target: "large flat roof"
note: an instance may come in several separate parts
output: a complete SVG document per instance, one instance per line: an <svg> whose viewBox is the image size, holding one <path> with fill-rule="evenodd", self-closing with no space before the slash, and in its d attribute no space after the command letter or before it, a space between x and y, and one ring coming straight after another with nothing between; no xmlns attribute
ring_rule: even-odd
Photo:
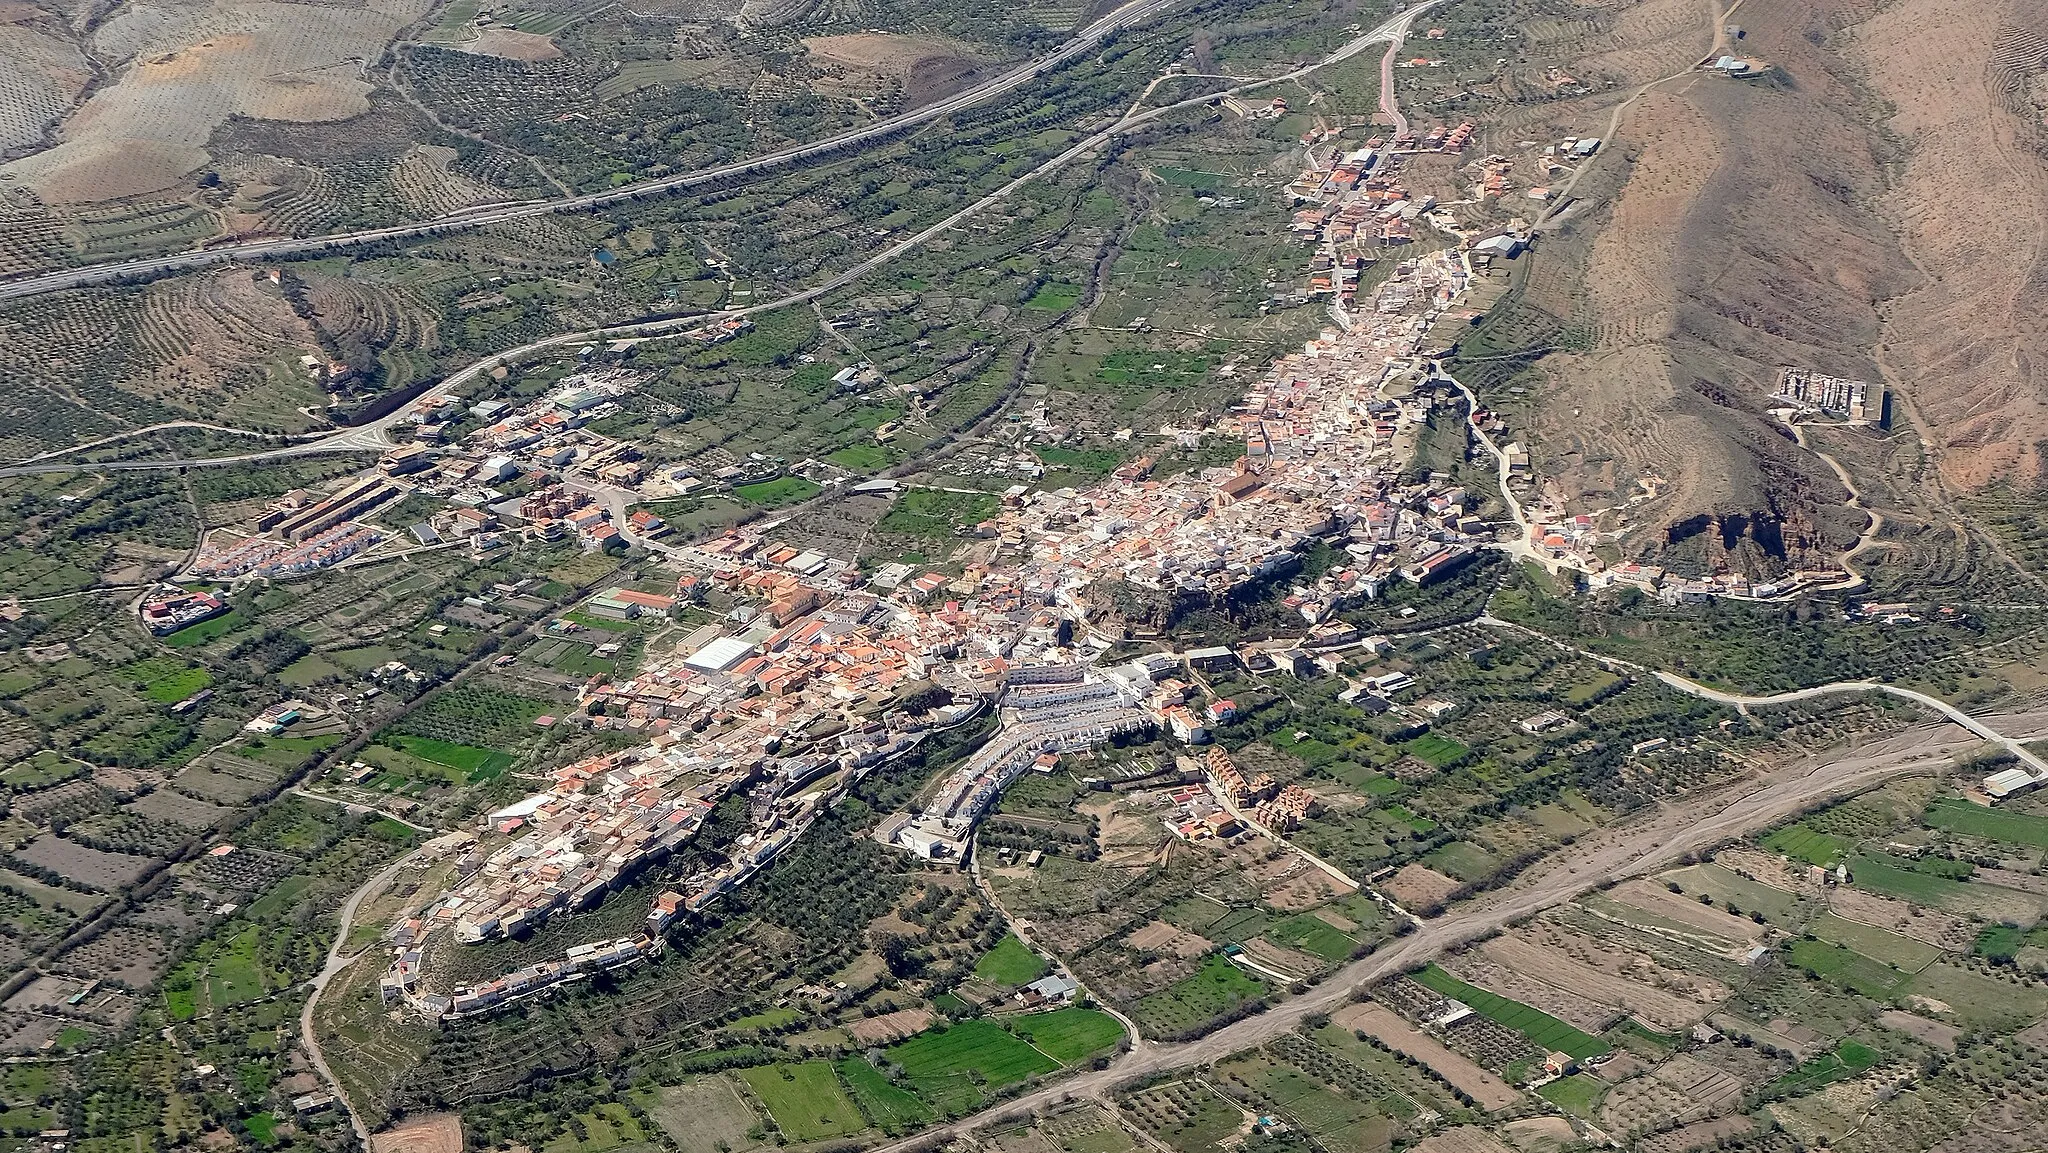
<svg viewBox="0 0 2048 1153"><path fill-rule="evenodd" d="M753 651L754 644L737 637L722 637L712 641L684 660L684 666L700 672L724 672L741 662Z"/></svg>

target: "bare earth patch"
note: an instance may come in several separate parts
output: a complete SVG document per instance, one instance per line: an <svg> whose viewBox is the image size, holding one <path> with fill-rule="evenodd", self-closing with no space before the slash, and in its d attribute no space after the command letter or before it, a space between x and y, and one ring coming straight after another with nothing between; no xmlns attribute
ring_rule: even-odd
<svg viewBox="0 0 2048 1153"><path fill-rule="evenodd" d="M1443 905L1464 889L1463 883L1418 863L1405 866L1378 888L1404 908L1419 914L1427 910L1440 910Z"/></svg>
<svg viewBox="0 0 2048 1153"><path fill-rule="evenodd" d="M343 120L366 112L372 85L362 78L361 61L375 58L395 33L425 10L418 0L385 0L357 8L225 0L188 9L163 9L149 2L122 7L94 35L95 48L130 63L60 126L58 145L0 167L51 203L97 202L165 189L209 162L204 146L216 128L233 116L304 122Z"/></svg>
<svg viewBox="0 0 2048 1153"><path fill-rule="evenodd" d="M1669 892L1663 885L1639 879L1614 887L1605 895L1614 901L1642 911L1659 920L1673 922L1697 933L1701 943L1713 947L1709 942L1721 942L1724 953L1739 953L1763 941L1768 932L1767 928L1713 907L1703 905L1693 898ZM1645 923L1639 927L1657 931L1659 926Z"/></svg>
<svg viewBox="0 0 2048 1153"><path fill-rule="evenodd" d="M1506 1145L1479 1126L1454 1126L1413 1146L1417 1153L1512 1153Z"/></svg>
<svg viewBox="0 0 2048 1153"><path fill-rule="evenodd" d="M1569 1122L1560 1117L1536 1117L1513 1122L1503 1126L1501 1131L1507 1140L1525 1153L1549 1153L1579 1144L1577 1136Z"/></svg>
<svg viewBox="0 0 2048 1153"><path fill-rule="evenodd" d="M1963 1032L1960 1028L1900 1010L1885 1010L1878 1015L1878 1022L1888 1028L1910 1035L1923 1042L1950 1052L1955 1050L1957 1041ZM2029 1029L2039 1029L2039 1024Z"/></svg>
<svg viewBox="0 0 2048 1153"><path fill-rule="evenodd" d="M463 1142L460 1116L454 1112L410 1117L400 1124L372 1135L373 1153L461 1153Z"/></svg>
<svg viewBox="0 0 2048 1153"><path fill-rule="evenodd" d="M909 1008L854 1022L848 1028L854 1040L865 1046L890 1042L922 1031L931 1025L935 1018L929 1010L921 1008Z"/></svg>
<svg viewBox="0 0 2048 1153"><path fill-rule="evenodd" d="M1200 957L1214 949L1214 943L1198 935L1187 932L1163 921L1154 921L1127 935L1126 944L1139 951L1169 953L1184 958Z"/></svg>
<svg viewBox="0 0 2048 1153"><path fill-rule="evenodd" d="M482 31L476 40L463 46L463 50L474 54L527 62L538 62L556 59L563 55L561 49L547 36L500 28L492 28Z"/></svg>
<svg viewBox="0 0 2048 1153"><path fill-rule="evenodd" d="M1352 1005L1332 1017L1335 1023L1346 1029L1360 1030L1391 1048L1421 1062L1489 1111L1507 1107L1522 1099L1518 1092L1493 1074L1413 1027L1385 1006L1368 1003Z"/></svg>
<svg viewBox="0 0 2048 1153"><path fill-rule="evenodd" d="M823 60L853 68L904 76L921 63L936 57L974 56L973 46L961 42L937 37L875 33L854 33L806 38L803 42L812 55Z"/></svg>
<svg viewBox="0 0 2048 1153"><path fill-rule="evenodd" d="M1732 1116L1694 1123L1665 1133L1643 1139L1640 1146L1644 1153L1688 1153L1713 1146L1724 1139L1737 1137L1753 1131L1754 1124L1747 1116Z"/></svg>

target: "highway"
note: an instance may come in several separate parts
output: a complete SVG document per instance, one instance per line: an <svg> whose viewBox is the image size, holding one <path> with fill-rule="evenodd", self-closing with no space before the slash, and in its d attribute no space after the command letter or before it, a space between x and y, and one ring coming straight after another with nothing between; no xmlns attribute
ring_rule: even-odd
<svg viewBox="0 0 2048 1153"><path fill-rule="evenodd" d="M304 238L280 238L226 243L202 250L99 264L0 281L0 302L126 278L146 279L227 262L289 257L386 241L463 231L490 224L562 213L581 212L764 173L884 139L1011 93L1097 46L1114 33L1147 20L1170 8L1177 0L1131 0L1051 52L940 101L815 141L743 160L596 193L476 207L432 219L397 226Z"/></svg>
<svg viewBox="0 0 2048 1153"><path fill-rule="evenodd" d="M1361 34L1324 58L1278 76L1239 83L1232 87L1143 111L1132 110L1112 124L1078 142L978 200L888 248L805 290L743 308L688 314L597 329L561 333L487 356L447 376L436 389L456 392L498 368L512 366L543 352L572 345L603 342L632 344L676 334L728 319L754 315L810 302L849 285L926 244L976 214L1009 198L1025 185L1105 145L1115 138L1189 108L1220 104L1226 97L1299 79L1353 57L1375 43L1390 42L1397 48L1415 19L1447 0L1427 0ZM175 468L217 467L336 452L381 452L392 446L384 432L407 416L403 406L379 420L318 439L260 452L198 459L142 460L95 463L25 463L0 469L0 478L77 471L133 471ZM1172 0L1147 0L1141 7L1146 16L1164 8ZM0 283L0 300L5 298L6 286ZM1113 15L1091 29L1119 18ZM1128 5L1118 13L1137 11Z"/></svg>

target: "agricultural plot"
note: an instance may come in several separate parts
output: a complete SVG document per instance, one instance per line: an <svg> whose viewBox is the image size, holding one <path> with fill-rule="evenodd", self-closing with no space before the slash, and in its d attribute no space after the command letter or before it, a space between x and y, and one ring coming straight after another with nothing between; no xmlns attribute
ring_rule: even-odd
<svg viewBox="0 0 2048 1153"><path fill-rule="evenodd" d="M127 887L159 863L150 857L102 851L59 836L45 834L35 838L13 852L13 859L39 870L46 870L86 888L102 892L110 892Z"/></svg>
<svg viewBox="0 0 2048 1153"><path fill-rule="evenodd" d="M1179 1081L1134 1092L1121 1099L1122 1111L1139 1127L1177 1153L1218 1153L1237 1137L1245 1121L1245 1112L1206 1082L1196 1079Z"/></svg>
<svg viewBox="0 0 2048 1153"><path fill-rule="evenodd" d="M1469 754L1470 750L1461 743L1438 734L1430 733L1404 743L1401 747L1405 752L1437 770L1441 771L1459 762Z"/></svg>
<svg viewBox="0 0 2048 1153"><path fill-rule="evenodd" d="M1219 954L1211 954L1196 972L1164 990L1145 996L1136 1003L1132 1014L1149 1037L1171 1038L1205 1030L1215 1020L1266 994L1265 984Z"/></svg>
<svg viewBox="0 0 2048 1153"><path fill-rule="evenodd" d="M174 778L171 787L199 799L225 805L240 805L276 786L284 774L276 768L262 762L224 752L215 752L188 766Z"/></svg>
<svg viewBox="0 0 2048 1153"><path fill-rule="evenodd" d="M1572 1115L1589 1120L1595 1118L1601 1101L1607 1090L1606 1084L1597 1078L1581 1073L1552 1080L1537 1089L1537 1094Z"/></svg>
<svg viewBox="0 0 2048 1153"><path fill-rule="evenodd" d="M849 1093L872 1124L888 1135L907 1133L931 1120L931 1111L918 1097L895 1084L864 1058L856 1056L843 1059L838 1066L838 1072Z"/></svg>
<svg viewBox="0 0 2048 1153"><path fill-rule="evenodd" d="M736 487L733 493L748 504L772 509L785 508L804 502L822 491L821 486L802 477L786 476L775 479Z"/></svg>
<svg viewBox="0 0 2048 1153"><path fill-rule="evenodd" d="M1062 1153L1131 1153L1136 1147L1135 1141L1108 1110L1096 1104L1086 1104L1057 1113L1043 1120L1038 1127L1039 1133Z"/></svg>
<svg viewBox="0 0 2048 1153"><path fill-rule="evenodd" d="M531 736L531 721L549 710L549 703L480 684L465 683L435 695L393 728L397 734L439 742L434 748L459 745L486 750L501 749Z"/></svg>
<svg viewBox="0 0 2048 1153"><path fill-rule="evenodd" d="M923 539L943 541L956 536L994 515L1001 504L996 494L954 492L937 489L911 489L904 492L876 526L877 530Z"/></svg>
<svg viewBox="0 0 2048 1153"><path fill-rule="evenodd" d="M1277 922L1267 930L1267 937L1289 948L1308 952L1331 964L1347 961L1358 946L1354 938L1312 913L1304 913Z"/></svg>
<svg viewBox="0 0 2048 1153"><path fill-rule="evenodd" d="M1853 950L1881 964L1897 967L1910 973L1919 971L1942 956L1943 950L1935 945L1837 916L1830 911L1815 919L1809 930L1823 942Z"/></svg>
<svg viewBox="0 0 2048 1153"><path fill-rule="evenodd" d="M2029 924L2041 916L2042 898L1992 885L1967 881L1947 874L1946 862L1924 858L1911 864L1883 854L1859 854L1850 866L1854 886L1879 894L1988 920L2015 919ZM1959 870L1968 875L1968 865Z"/></svg>
<svg viewBox="0 0 2048 1153"><path fill-rule="evenodd" d="M609 1153L613 1150L640 1147L647 1135L639 1120L621 1102L607 1102L596 1105L588 1111L574 1115L570 1131L542 1146L540 1153Z"/></svg>
<svg viewBox="0 0 2048 1153"><path fill-rule="evenodd" d="M1039 978L1048 970L1049 963L1030 949L1014 934L1006 934L992 949L977 960L974 971L976 976L993 984L1012 987L1024 985Z"/></svg>
<svg viewBox="0 0 2048 1153"><path fill-rule="evenodd" d="M1084 1008L1070 1007L1012 1018L1009 1022L1011 1029L1037 1049L1063 1065L1072 1066L1096 1054L1114 1048L1125 1036L1123 1026L1111 1015Z"/></svg>
<svg viewBox="0 0 2048 1153"><path fill-rule="evenodd" d="M1215 1074L1223 1084L1242 1086L1256 1102L1265 1103L1317 1138L1341 1148L1365 1150L1385 1149L1393 1125L1365 1103L1353 1100L1327 1087L1288 1064L1268 1060L1263 1053L1253 1053L1218 1065Z"/></svg>
<svg viewBox="0 0 2048 1153"><path fill-rule="evenodd" d="M998 1025L982 1020L970 1020L912 1038L885 1051L888 1062L901 1067L911 1088L941 1114L955 1115L972 1107L990 1091L1060 1068L1056 1062Z"/></svg>
<svg viewBox="0 0 2048 1153"><path fill-rule="evenodd" d="M685 1153L718 1153L718 1149L743 1150L760 1143L749 1137L750 1131L758 1132L759 1119L732 1082L723 1076L706 1076L679 1085L637 1090L634 1097L657 1127Z"/></svg>
<svg viewBox="0 0 2048 1153"><path fill-rule="evenodd" d="M124 668L122 674L138 685L147 699L160 704L173 704L187 698L212 684L212 677L205 668L164 657L153 657Z"/></svg>
<svg viewBox="0 0 2048 1153"><path fill-rule="evenodd" d="M1944 1014L1965 1027L2001 1030L2014 1029L2048 1015L2048 986L2010 973L1988 975L1947 962L1938 962L1919 973L1906 988L1907 995L1946 1007Z"/></svg>
<svg viewBox="0 0 2048 1153"><path fill-rule="evenodd" d="M1360 1033L1421 1064L1488 1112L1503 1109L1521 1100L1521 1095L1499 1077L1417 1029L1384 1005L1366 1003L1351 1005L1334 1016L1334 1026Z"/></svg>
<svg viewBox="0 0 2048 1153"><path fill-rule="evenodd" d="M1959 800L1943 800L1929 807L1921 820L1930 827L2001 843L2048 849L2048 818L2001 809L1992 809Z"/></svg>
<svg viewBox="0 0 2048 1153"><path fill-rule="evenodd" d="M846 1137L865 1129L867 1123L841 1086L832 1064L820 1060L794 1064L780 1064L744 1070L738 1075L761 1102L780 1131L793 1140L803 1142Z"/></svg>
<svg viewBox="0 0 2048 1153"><path fill-rule="evenodd" d="M514 758L506 753L470 745L399 734L386 738L387 743L418 758L451 768L467 775L468 780L475 781L493 778L512 766Z"/></svg>
<svg viewBox="0 0 2048 1153"><path fill-rule="evenodd" d="M1843 947L1820 941L1799 940L1788 943L1788 955L1791 962L1812 977L1879 1001L1891 1001L1912 978L1911 974Z"/></svg>
<svg viewBox="0 0 2048 1153"><path fill-rule="evenodd" d="M1853 847L1853 842L1845 838L1814 831L1802 823L1786 826L1765 836L1761 842L1765 847L1797 860L1820 866L1832 866L1843 860Z"/></svg>
<svg viewBox="0 0 2048 1153"><path fill-rule="evenodd" d="M1540 1011L1462 982L1435 965L1430 965L1413 975L1413 980L1434 992L1461 1002L1488 1019L1521 1033L1546 1051L1559 1051L1581 1060L1610 1053L1610 1045Z"/></svg>

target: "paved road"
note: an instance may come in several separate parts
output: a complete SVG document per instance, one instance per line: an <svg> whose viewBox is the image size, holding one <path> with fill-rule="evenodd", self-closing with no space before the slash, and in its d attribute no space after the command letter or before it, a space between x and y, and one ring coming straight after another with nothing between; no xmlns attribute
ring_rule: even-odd
<svg viewBox="0 0 2048 1153"><path fill-rule="evenodd" d="M1836 695L1880 693L1909 701L1935 711L1978 737L2003 746L2040 778L2048 779L2048 761L2026 747L2021 739L2001 732L1954 705L1930 695L1891 684L1869 681L1844 681L1773 694L1741 694L1717 690L1678 675L1569 645L1548 635L1487 614L1476 619L1479 624L1520 632L1535 637L1622 671L1652 675L1671 688L1702 699L1743 708L1778 705Z"/></svg>
<svg viewBox="0 0 2048 1153"><path fill-rule="evenodd" d="M310 980L311 991L303 1007L300 1020L300 1036L312 1063L321 1076L333 1089L338 1103L349 1119L366 1152L371 1148L370 1132L348 1100L342 1083L327 1062L321 1049L314 1023L315 1009L329 981L362 955L345 953L345 948L356 914L361 904L370 894L379 890L410 862L429 850L423 845L391 862L348 897L340 912L338 927L321 972Z"/></svg>
<svg viewBox="0 0 2048 1153"><path fill-rule="evenodd" d="M1189 108L1220 103L1227 96L1299 79L1354 56L1373 44L1390 41L1397 46L1415 19L1446 0L1429 0L1367 31L1323 59L1278 76L1253 81L1141 112L1135 110L955 213L830 278L802 291L739 309L690 314L596 329L561 333L491 355L448 375L436 389L456 393L498 368L511 366L549 350L588 343L630 344L677 335L710 324L808 303L845 287L926 244L976 214L1011 197L1025 185L1101 147L1119 136ZM375 422L313 440L261 452L211 458L109 462L105 464L43 463L0 468L0 477L79 471L136 471L156 469L229 466L267 460L339 452L380 452L391 447L386 431L407 416L403 406ZM1149 0L1141 7L1148 15L1171 0ZM0 299L4 299L6 286L0 283Z"/></svg>
<svg viewBox="0 0 2048 1153"><path fill-rule="evenodd" d="M1379 106L1382 113L1389 118L1392 130L1389 139L1396 140L1407 133L1408 125L1405 115L1399 111L1393 73L1395 58L1401 47L1401 41L1397 39L1390 43L1381 63L1381 92Z"/></svg>
<svg viewBox="0 0 2048 1153"><path fill-rule="evenodd" d="M1084 1072L913 1138L880 1147L875 1153L904 1153L994 1122L1044 1110L1072 1097L1102 1097L1131 1081L1204 1065L1278 1037L1314 1015L1331 1012L1345 1004L1359 986L1418 965L1454 947L1573 898L1602 883L1651 873L1724 841L1764 827L1815 802L1857 791L1890 777L1937 770L1970 742L1945 739L1941 730L1920 728L1890 739L1867 752L1778 771L1745 793L1694 798L1660 811L1643 822L1581 840L1567 852L1541 864L1489 900L1429 922L1377 954L1349 965L1309 992L1190 1043L1153 1044L1127 1052L1106 1070Z"/></svg>
<svg viewBox="0 0 2048 1153"><path fill-rule="evenodd" d="M943 100L814 142L735 162L598 193L553 199L480 206L438 218L399 226L309 238L282 238L221 244L206 250L100 264L0 282L0 302L124 278L145 279L231 261L285 257L381 242L468 230L487 224L561 213L588 211L665 193L686 190L754 176L879 140L1006 95L1096 47L1112 34L1151 18L1171 7L1175 0L1131 0L1051 52Z"/></svg>

